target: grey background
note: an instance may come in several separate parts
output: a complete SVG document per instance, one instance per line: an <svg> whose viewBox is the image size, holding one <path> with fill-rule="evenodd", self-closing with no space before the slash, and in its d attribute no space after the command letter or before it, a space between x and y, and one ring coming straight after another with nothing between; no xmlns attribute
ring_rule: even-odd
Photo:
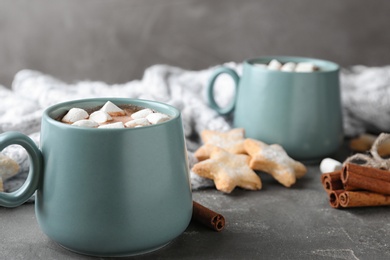
<svg viewBox="0 0 390 260"><path fill-rule="evenodd" d="M390 1L340 0L187 0L36 0L0 0L0 84L10 87L14 74L22 69L34 69L57 77L69 83L81 80L100 80L109 83L121 83L140 78L144 69L153 64L167 64L195 70L207 68L224 62L233 61L239 62L247 58L264 55L296 55L321 58L335 61L344 67L359 64L378 66L390 64Z"/></svg>

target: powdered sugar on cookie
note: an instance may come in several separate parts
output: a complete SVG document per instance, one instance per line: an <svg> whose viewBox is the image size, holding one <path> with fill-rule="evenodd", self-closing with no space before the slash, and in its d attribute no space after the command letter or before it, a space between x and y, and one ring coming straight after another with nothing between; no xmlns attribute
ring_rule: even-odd
<svg viewBox="0 0 390 260"><path fill-rule="evenodd" d="M210 157L211 152L214 146L220 147L226 150L231 153L236 154L245 154L244 141L245 131L241 128L236 128L238 129L233 129L227 132L222 132L207 130L202 131L201 136L204 145L202 146L195 152L195 156L201 161L206 159Z"/></svg>
<svg viewBox="0 0 390 260"><path fill-rule="evenodd" d="M303 177L307 170L303 164L290 158L286 152L280 145L276 144L268 145L260 141L248 138L245 140L244 129L238 128L223 133L215 131L204 130L201 135L204 144L194 153L199 162L193 166L192 171L200 176L214 180L217 189L224 192L229 193L237 186L245 189L256 190L261 188L261 182L260 178L253 170L264 172L270 174L280 183L286 187L290 187L295 183L297 179Z"/></svg>
<svg viewBox="0 0 390 260"><path fill-rule="evenodd" d="M226 193L231 193L235 187L239 187L251 190L259 190L262 186L260 178L248 165L249 156L241 154L233 154L228 152L222 148L214 146L209 159L195 164L191 170L200 176L207 178L213 179L217 189Z"/></svg>
<svg viewBox="0 0 390 260"><path fill-rule="evenodd" d="M251 157L249 165L252 169L262 171L271 174L278 182L287 187L289 187L295 183L297 178L303 177L307 171L305 166L301 163L290 158L285 151L280 145L276 144L268 145L260 141L252 139L245 139L245 148L247 152Z"/></svg>

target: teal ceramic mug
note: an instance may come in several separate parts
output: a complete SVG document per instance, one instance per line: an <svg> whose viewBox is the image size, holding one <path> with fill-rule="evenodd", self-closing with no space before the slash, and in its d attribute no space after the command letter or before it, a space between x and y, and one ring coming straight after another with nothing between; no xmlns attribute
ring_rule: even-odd
<svg viewBox="0 0 390 260"><path fill-rule="evenodd" d="M209 105L222 115L228 114L234 111L233 126L244 128L247 137L257 139L270 144L277 143L281 145L292 158L304 161L316 161L335 152L339 147L343 139L342 113L339 82L339 66L333 62L317 59L298 57L273 56L250 59L243 62L243 71L241 77L232 69L225 67L221 67L214 72L210 80L208 88ZM236 95L226 107L220 107L214 99L214 85L217 78L222 74L228 74L234 79ZM288 72L277 70L271 70L255 64L267 64L274 58L283 64L289 62L310 62L320 69L313 72Z"/></svg>
<svg viewBox="0 0 390 260"><path fill-rule="evenodd" d="M36 191L35 213L40 227L50 238L66 248L79 253L98 256L121 256L145 253L162 247L181 234L189 224L192 213L192 198L186 149L180 112L175 108L165 104L151 101L142 100L110 98L111 99L88 99L68 102L54 105L43 112L41 135L41 146L40 150L27 136L14 132L8 132L0 135L0 150L11 144L19 144L27 150L30 160L30 170L28 178L24 184L18 191L11 193L0 193L0 206L14 207L23 203ZM93 129L72 126L55 120L71 108L91 108L102 105L109 100L117 105L130 104L152 109L171 116L170 120L159 124L131 129Z"/></svg>

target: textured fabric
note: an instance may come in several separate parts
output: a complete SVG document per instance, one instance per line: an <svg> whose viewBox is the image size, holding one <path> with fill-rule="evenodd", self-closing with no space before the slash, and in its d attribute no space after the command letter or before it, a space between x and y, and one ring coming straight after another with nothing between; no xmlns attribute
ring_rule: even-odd
<svg viewBox="0 0 390 260"><path fill-rule="evenodd" d="M173 105L181 111L187 144L190 166L197 162L192 153L200 146L199 136L200 132L205 129L224 131L231 129L231 118L220 116L207 105L206 92L207 83L215 67L199 71L190 71L175 67L164 65L154 65L145 70L142 80L134 80L124 84L109 85L103 82L84 81L73 84L68 84L48 75L36 71L22 70L16 74L12 86L12 91L0 85L0 133L8 131L18 131L28 135L39 145L40 122L43 110L53 104L64 101L84 98L99 97L118 97L139 98L160 101ZM390 70L390 66L375 68L360 66L355 66L349 69L343 69L340 74L344 120L344 128L346 136L352 136L368 131L386 132L390 130ZM15 190L25 179L28 172L28 157L24 149L14 145L5 148L2 152L17 161L21 167L20 173L15 177L5 182L4 186L7 191ZM233 81L226 75L221 75L216 82L216 100L222 106L231 101L233 94ZM191 181L193 189L208 187L213 185L212 181L204 179L191 172ZM234 69L241 75L241 64L229 63L223 64Z"/></svg>
<svg viewBox="0 0 390 260"><path fill-rule="evenodd" d="M231 128L229 119L221 117L205 103L205 87L213 69L209 69L201 71L187 71L179 68L163 65L155 65L146 70L142 79L116 85L109 85L102 82L94 82L86 81L73 84L67 84L53 77L36 71L24 70L17 73L12 84L12 91L0 85L0 133L8 131L18 131L28 135L39 145L39 139L40 123L43 110L49 106L63 101L95 97L122 97L155 100L170 104L178 108L181 112L187 144L190 167L198 161L192 154L199 146L199 140L198 133L205 129L225 131ZM28 157L25 150L19 146L14 145L4 149L2 152L21 164L21 172L14 178L3 183L6 191L13 191L23 183L28 173ZM233 94L233 82L227 77L222 76L217 82L216 91L216 97L218 102L223 105L230 100ZM191 172L191 181L193 189L213 186L213 182L198 176ZM240 65L231 63L225 65L239 70Z"/></svg>
<svg viewBox="0 0 390 260"><path fill-rule="evenodd" d="M390 131L390 66L378 67L354 66L349 69L345 69L341 71L341 77L342 100L344 115L344 128L346 136L354 136L367 131L377 133Z"/></svg>

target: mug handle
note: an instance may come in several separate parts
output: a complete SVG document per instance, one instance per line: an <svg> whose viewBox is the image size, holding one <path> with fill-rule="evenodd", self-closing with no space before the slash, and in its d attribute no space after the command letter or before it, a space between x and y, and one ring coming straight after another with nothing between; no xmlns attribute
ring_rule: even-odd
<svg viewBox="0 0 390 260"><path fill-rule="evenodd" d="M208 102L211 108L215 110L221 115L228 115L234 110L235 106L238 87L240 78L236 72L232 69L227 67L220 67L213 73L211 77L208 85L207 92ZM229 75L233 79L235 86L235 95L233 99L226 107L222 108L217 104L214 98L214 85L217 77L224 73L225 73Z"/></svg>
<svg viewBox="0 0 390 260"><path fill-rule="evenodd" d="M0 151L6 147L13 144L17 144L23 147L27 152L29 156L30 165L28 177L22 186L17 190L13 192L9 193L0 192L0 206L9 207L16 207L22 204L28 200L34 193L37 189L40 182L41 175L43 174L43 158L41 152L33 141L27 136L18 132L7 132L0 135Z"/></svg>

